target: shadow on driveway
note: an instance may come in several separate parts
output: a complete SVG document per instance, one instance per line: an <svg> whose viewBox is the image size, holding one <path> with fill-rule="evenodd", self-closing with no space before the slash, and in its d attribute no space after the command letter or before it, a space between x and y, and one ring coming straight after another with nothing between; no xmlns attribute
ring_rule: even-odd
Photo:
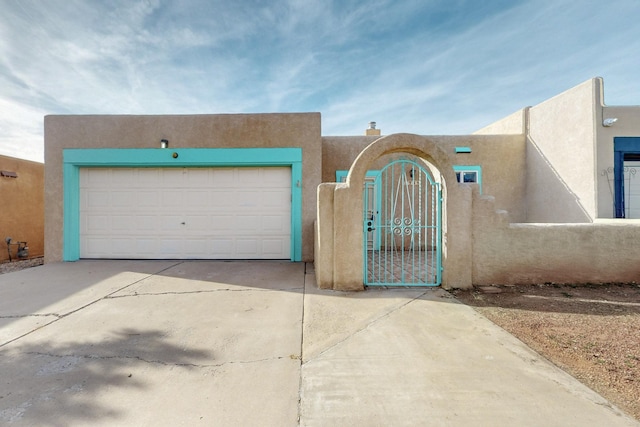
<svg viewBox="0 0 640 427"><path fill-rule="evenodd" d="M174 375L183 375L191 371L205 368L214 362L211 352L204 349L184 348L166 342L162 331L131 329L114 332L110 338L99 341L77 341L60 343L48 340L15 345L0 351L0 370L3 374L0 380L0 423L15 423L23 425L49 425L54 426L102 423L109 421L116 423L126 415L127 405L121 405L122 399L130 399L132 410L137 406L133 400L145 400L145 394L150 388L159 386L152 374L158 370L172 370Z"/></svg>

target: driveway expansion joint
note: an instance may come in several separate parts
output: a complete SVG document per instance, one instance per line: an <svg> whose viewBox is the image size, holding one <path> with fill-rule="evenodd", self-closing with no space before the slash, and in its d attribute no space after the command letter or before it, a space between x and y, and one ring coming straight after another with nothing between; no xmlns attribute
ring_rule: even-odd
<svg viewBox="0 0 640 427"><path fill-rule="evenodd" d="M298 291L303 291L303 288L286 288L278 289L280 288L266 289L255 288L243 289L236 289L225 288L221 289L202 290L190 291L177 291L155 292L136 292L132 294L122 295L109 295L104 297L104 299L111 299L126 298L142 296L150 296L173 295L204 294L203 293L233 292L275 292Z"/></svg>
<svg viewBox="0 0 640 427"><path fill-rule="evenodd" d="M253 360L228 361L219 363L206 364L190 363L175 363L159 360L151 360L145 359L139 356L104 356L93 354L83 354L79 355L75 354L58 354L43 352L25 352L24 354L30 355L51 357L52 358L77 358L95 360L117 360L121 359L126 360L139 361L148 364L176 367L199 368L214 368L236 364L247 364L267 362L287 359L296 360L300 358L299 356L295 355L281 356L277 356Z"/></svg>
<svg viewBox="0 0 640 427"><path fill-rule="evenodd" d="M400 305L388 311L373 319L361 328L353 332L340 341L333 344L328 347L319 353L311 359L303 360L301 364L305 365L311 362L333 349L349 340L353 337L368 329L373 325L385 318L398 311L415 301L420 299L430 291L424 291L419 295Z"/></svg>
<svg viewBox="0 0 640 427"><path fill-rule="evenodd" d="M12 315L0 315L0 319L16 319L20 318L37 317L51 317L51 316L55 317L59 319L63 317L64 316L56 313L44 313L40 314L34 313L34 314Z"/></svg>

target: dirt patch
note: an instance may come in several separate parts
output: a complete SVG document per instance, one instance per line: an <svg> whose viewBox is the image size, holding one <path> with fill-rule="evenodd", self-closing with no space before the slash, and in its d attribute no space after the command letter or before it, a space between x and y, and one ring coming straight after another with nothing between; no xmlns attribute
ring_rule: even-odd
<svg viewBox="0 0 640 427"><path fill-rule="evenodd" d="M559 285L555 284L481 287L470 290L456 290L452 292L458 300L472 307L496 324L515 336L558 366L603 396L628 414L640 420L640 284L578 285Z"/></svg>

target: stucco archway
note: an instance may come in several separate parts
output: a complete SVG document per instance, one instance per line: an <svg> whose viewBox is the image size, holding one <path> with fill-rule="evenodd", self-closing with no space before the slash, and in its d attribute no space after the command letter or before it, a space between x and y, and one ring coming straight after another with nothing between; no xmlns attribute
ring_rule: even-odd
<svg viewBox="0 0 640 427"><path fill-rule="evenodd" d="M437 169L443 188L443 269L443 287L459 287L461 280L466 287L471 279L471 253L469 242L455 236L471 235L471 224L458 221L450 215L457 210L455 205L459 204L463 207L471 202L471 190L457 184L450 158L443 148L427 137L411 134L393 134L374 141L361 152L351 166L345 183L337 184L322 184L318 190L318 215L316 253L316 267L319 287L346 290L363 290L363 248L362 233L363 185L367 171L381 157L396 153L406 153L422 159ZM456 226L456 233L450 233L451 228Z"/></svg>

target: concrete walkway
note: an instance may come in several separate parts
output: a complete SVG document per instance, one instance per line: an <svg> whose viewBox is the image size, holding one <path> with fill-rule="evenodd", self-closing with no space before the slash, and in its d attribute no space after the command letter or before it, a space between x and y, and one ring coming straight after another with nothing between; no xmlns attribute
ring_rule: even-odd
<svg viewBox="0 0 640 427"><path fill-rule="evenodd" d="M441 289L370 290L360 293L342 293L317 290L311 264L281 262L145 261L82 261L47 265L0 276L0 425L33 426L101 425L152 426L552 426L640 426L600 397Z"/></svg>

